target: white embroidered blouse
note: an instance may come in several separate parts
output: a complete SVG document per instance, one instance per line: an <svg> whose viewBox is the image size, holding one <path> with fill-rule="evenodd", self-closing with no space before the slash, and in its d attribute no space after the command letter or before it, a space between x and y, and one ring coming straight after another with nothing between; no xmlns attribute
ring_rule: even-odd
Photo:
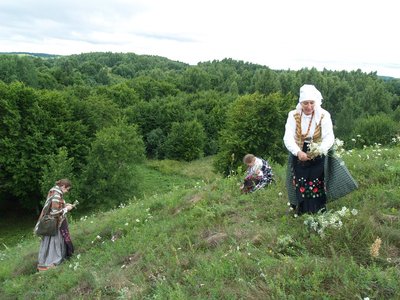
<svg viewBox="0 0 400 300"><path fill-rule="evenodd" d="M333 146L335 137L334 136L333 127L331 117L329 112L321 108L320 107L317 115L312 121L308 136L312 137L314 135L315 129L319 122L321 122L321 131L322 135L321 138L322 142L321 143L320 148L322 152L327 153L329 149ZM296 142L296 121L294 115L298 110L293 110L288 113L287 121L285 127L285 132L283 140L286 148L290 152L295 156L297 156L297 154L301 149ZM301 125L302 130L302 134L306 134L311 119L311 115L302 114ZM323 116L322 121L321 118L322 114Z"/></svg>

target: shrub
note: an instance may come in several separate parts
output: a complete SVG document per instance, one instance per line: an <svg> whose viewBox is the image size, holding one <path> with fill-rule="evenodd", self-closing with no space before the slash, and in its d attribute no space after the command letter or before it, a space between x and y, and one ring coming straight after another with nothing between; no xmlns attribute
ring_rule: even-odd
<svg viewBox="0 0 400 300"><path fill-rule="evenodd" d="M398 133L399 127L397 123L388 116L380 114L375 116L369 116L365 118L360 119L357 123L353 131L354 136L361 136L363 140L365 145L372 145L375 143L385 144L389 144L394 136Z"/></svg>
<svg viewBox="0 0 400 300"><path fill-rule="evenodd" d="M163 147L164 147L164 143L166 138L164 133L162 129L161 128L157 128L152 130L146 135L146 147L147 155L152 158L157 159L162 159L165 155Z"/></svg>
<svg viewBox="0 0 400 300"><path fill-rule="evenodd" d="M203 126L196 120L192 121L185 121L181 123L176 122L172 124L172 127L166 141L166 152L167 158L179 160L191 161L203 157L204 151L206 136Z"/></svg>
<svg viewBox="0 0 400 300"><path fill-rule="evenodd" d="M42 167L43 173L42 177L40 181L41 188L41 192L43 196L42 202L44 203L47 194L49 189L54 185L56 181L63 178L67 178L71 180L73 177L73 158L68 158L68 150L64 147L60 147L57 154L52 154L48 156L48 163Z"/></svg>
<svg viewBox="0 0 400 300"><path fill-rule="evenodd" d="M227 114L226 127L221 133L219 140L219 150L214 165L217 170L227 175L241 164L242 157L248 152L266 159L271 159L279 163L283 163L287 156L287 151L285 151L282 140L284 128L288 111L292 102L289 97L284 97L279 93L264 95L258 93L239 97L229 108Z"/></svg>
<svg viewBox="0 0 400 300"><path fill-rule="evenodd" d="M137 126L133 125L129 125L120 120L116 125L102 129L96 134L96 138L92 144L91 150L88 159L88 163L83 177L82 194L85 206L94 207L102 206L111 207L127 201L135 195L140 179L135 166L143 161L144 157L144 144L142 138L138 133Z"/></svg>

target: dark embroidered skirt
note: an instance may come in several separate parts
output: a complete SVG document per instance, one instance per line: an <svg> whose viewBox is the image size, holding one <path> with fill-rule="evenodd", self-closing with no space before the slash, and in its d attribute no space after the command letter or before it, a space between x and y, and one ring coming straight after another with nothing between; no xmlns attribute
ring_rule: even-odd
<svg viewBox="0 0 400 300"><path fill-rule="evenodd" d="M295 185L296 195L298 202L297 212L300 214L305 213L316 213L319 211L324 211L326 208L326 196L324 188L324 157L318 157L312 160L304 162L295 157L293 162L294 162L293 168L294 173L293 180L293 184Z"/></svg>
<svg viewBox="0 0 400 300"><path fill-rule="evenodd" d="M64 240L65 245L66 249L65 258L70 258L74 252L74 248L72 243L69 231L68 223L67 220L64 220L61 225L60 228L61 233Z"/></svg>

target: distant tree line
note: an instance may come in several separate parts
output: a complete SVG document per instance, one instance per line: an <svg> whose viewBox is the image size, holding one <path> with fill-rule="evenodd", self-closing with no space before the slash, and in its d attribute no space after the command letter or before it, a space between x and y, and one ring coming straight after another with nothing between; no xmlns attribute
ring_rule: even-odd
<svg viewBox="0 0 400 300"><path fill-rule="evenodd" d="M216 171L226 174L238 167L244 154L250 152L279 163L284 163L287 155L282 142L285 121L288 111L296 106L299 86L305 83L315 84L324 96L323 107L331 112L337 136L352 146L361 146L376 143L387 144L399 132L400 110L400 79L382 78L373 73L303 69L299 71L273 70L264 66L229 59L200 63L194 66L156 56L137 55L132 53L85 53L87 54L55 57L36 57L32 55L0 55L0 203L7 200L18 201L27 208L38 207L51 183L61 176L74 178L75 187L71 193L82 199L84 206L93 207L117 205L140 191L140 178L136 166L146 158L191 160L214 154Z"/></svg>

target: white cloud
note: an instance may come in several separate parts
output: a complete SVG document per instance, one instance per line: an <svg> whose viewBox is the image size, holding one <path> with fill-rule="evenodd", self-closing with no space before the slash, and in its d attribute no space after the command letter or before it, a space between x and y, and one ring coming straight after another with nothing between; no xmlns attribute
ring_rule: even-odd
<svg viewBox="0 0 400 300"><path fill-rule="evenodd" d="M260 0L205 0L201 1L187 0L142 0L86 1L22 0L16 1L2 0L0 4L0 51L20 51L59 54L72 54L97 51L128 52L163 56L192 64L215 59L231 58L269 66L273 69L294 69L315 67L319 69L352 70L360 68L364 72L377 71L379 75L400 76L400 69L398 61L399 46L396 39L400 22L395 1L388 0L374 1L370 0L358 1L282 0L278 1Z"/></svg>

